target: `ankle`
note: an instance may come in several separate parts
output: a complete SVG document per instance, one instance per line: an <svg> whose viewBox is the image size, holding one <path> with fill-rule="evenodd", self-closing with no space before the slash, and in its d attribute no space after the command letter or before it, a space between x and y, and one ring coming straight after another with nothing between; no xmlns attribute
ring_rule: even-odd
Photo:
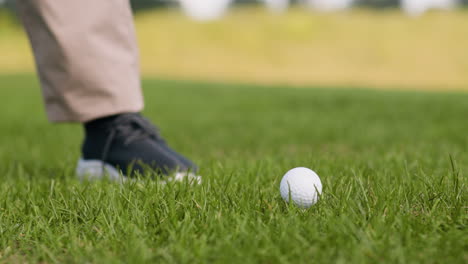
<svg viewBox="0 0 468 264"><path fill-rule="evenodd" d="M86 133L93 132L101 129L121 115L122 114L114 114L116 115L111 115L95 119L92 120L84 123L83 125Z"/></svg>
<svg viewBox="0 0 468 264"><path fill-rule="evenodd" d="M119 114L111 115L92 120L84 123L83 126L85 134L81 150L82 150L82 154L85 159L95 159L100 157L104 148L105 143L108 137L110 132L109 128L113 121L124 113Z"/></svg>

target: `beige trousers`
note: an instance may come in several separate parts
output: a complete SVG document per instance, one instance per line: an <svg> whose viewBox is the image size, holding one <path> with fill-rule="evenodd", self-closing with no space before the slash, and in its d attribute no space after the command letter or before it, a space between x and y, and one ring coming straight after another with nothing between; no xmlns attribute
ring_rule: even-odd
<svg viewBox="0 0 468 264"><path fill-rule="evenodd" d="M126 112L137 112L143 109L143 100L140 85L138 53L132 16L129 0L17 0L18 9L31 43L40 80L47 112L49 119L55 122L83 122L109 115Z"/></svg>

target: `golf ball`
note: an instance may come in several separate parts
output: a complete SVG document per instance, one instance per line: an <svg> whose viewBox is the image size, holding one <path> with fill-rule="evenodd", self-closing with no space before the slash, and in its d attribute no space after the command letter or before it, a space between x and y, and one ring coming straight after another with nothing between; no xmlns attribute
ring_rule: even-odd
<svg viewBox="0 0 468 264"><path fill-rule="evenodd" d="M298 167L290 170L284 175L281 181L280 186L280 192L283 199L287 202L289 202L289 196L292 200L298 207L307 208L315 204L318 200L319 196L322 192L322 184L320 179L318 175L313 171L307 168L302 167Z"/></svg>

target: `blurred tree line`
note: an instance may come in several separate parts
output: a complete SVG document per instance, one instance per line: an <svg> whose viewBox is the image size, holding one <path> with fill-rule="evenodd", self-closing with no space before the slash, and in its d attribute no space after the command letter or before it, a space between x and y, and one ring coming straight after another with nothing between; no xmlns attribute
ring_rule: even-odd
<svg viewBox="0 0 468 264"><path fill-rule="evenodd" d="M131 0L132 6L135 10L143 9L153 7L165 7L176 4L176 0ZM354 3L355 6L362 6L375 8L379 8L398 7L400 4L400 0L355 0ZM237 5L246 4L261 4L263 0L233 0L234 4L239 4ZM301 0L289 0L293 5L302 2ZM468 5L468 0L459 0L463 5Z"/></svg>
<svg viewBox="0 0 468 264"><path fill-rule="evenodd" d="M137 11L146 9L151 8L162 8L177 5L177 0L131 0L132 8ZM375 8L379 8L398 7L401 0L355 0L354 5L359 6L370 7ZM14 9L14 2L22 0L0 0L0 6L5 7L9 9ZM262 0L233 0L234 4L240 5L245 4L258 4L262 3ZM468 5L468 0L460 0L458 1L464 5ZM301 0L290 0L293 5L301 2Z"/></svg>

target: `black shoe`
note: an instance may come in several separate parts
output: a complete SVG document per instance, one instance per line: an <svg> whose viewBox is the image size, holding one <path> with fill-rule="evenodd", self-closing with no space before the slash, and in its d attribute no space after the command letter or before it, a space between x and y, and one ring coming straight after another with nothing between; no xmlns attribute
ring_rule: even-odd
<svg viewBox="0 0 468 264"><path fill-rule="evenodd" d="M120 179L121 175L131 177L138 175L146 175L149 171L153 175L175 175L175 179L181 179L187 177L195 179L199 182L199 177L194 175L197 171L197 166L189 160L171 149L160 135L157 128L151 124L149 120L136 113L128 113L100 119L90 122L85 125L86 135L82 148L83 157L79 160L77 168L77 175L81 178L101 178L106 175L113 179Z"/></svg>

